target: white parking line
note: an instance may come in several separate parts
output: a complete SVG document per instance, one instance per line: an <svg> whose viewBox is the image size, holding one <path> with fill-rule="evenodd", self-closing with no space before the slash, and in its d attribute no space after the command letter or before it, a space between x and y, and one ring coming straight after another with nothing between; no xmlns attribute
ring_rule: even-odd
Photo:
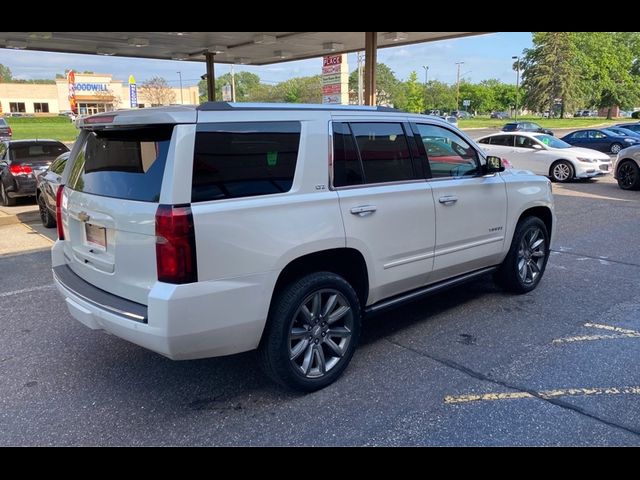
<svg viewBox="0 0 640 480"><path fill-rule="evenodd" d="M50 289L55 288L55 285L51 284L47 285L46 285L35 287L27 288L19 290L7 292L0 293L0 297L7 297L20 294L27 293L35 291Z"/></svg>
<svg viewBox="0 0 640 480"><path fill-rule="evenodd" d="M609 325L592 323L585 323L584 326L587 327L600 329L615 332L614 334L587 335L568 337L555 339L551 342L555 344L562 343L567 343L583 341L590 341L610 339L631 338L640 338L640 332Z"/></svg>

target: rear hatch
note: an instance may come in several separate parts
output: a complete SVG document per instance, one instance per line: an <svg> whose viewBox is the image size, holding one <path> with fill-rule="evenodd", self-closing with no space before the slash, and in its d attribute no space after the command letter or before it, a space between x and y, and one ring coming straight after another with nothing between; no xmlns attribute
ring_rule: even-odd
<svg viewBox="0 0 640 480"><path fill-rule="evenodd" d="M166 164L174 128L172 124L114 126L83 131L74 150L75 157L65 171L66 183L63 192L62 205L65 242L64 251L67 264L79 276L94 286L118 296L146 305L148 293L156 279L155 217L158 206Z"/></svg>
<svg viewBox="0 0 640 480"><path fill-rule="evenodd" d="M45 171L53 161L60 155L68 151L68 148L63 144L56 141L35 140L33 141L26 141L12 142L11 147L11 170L18 185L18 190L24 193L29 190L33 190L34 195L35 193L37 175Z"/></svg>

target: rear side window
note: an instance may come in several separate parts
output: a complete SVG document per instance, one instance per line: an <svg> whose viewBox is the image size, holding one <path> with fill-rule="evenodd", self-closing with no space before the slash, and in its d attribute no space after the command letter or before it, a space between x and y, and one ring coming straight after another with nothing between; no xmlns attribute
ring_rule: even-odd
<svg viewBox="0 0 640 480"><path fill-rule="evenodd" d="M512 135L501 135L497 136L491 137L491 144L493 145L506 146L513 146L514 142L514 136Z"/></svg>
<svg viewBox="0 0 640 480"><path fill-rule="evenodd" d="M334 160L333 158L333 185L336 187L363 184L364 180L361 163L358 154L356 145L348 124L335 122L333 126Z"/></svg>
<svg viewBox="0 0 640 480"><path fill-rule="evenodd" d="M85 138L83 146L73 164L67 185L74 190L97 195L140 201L159 202L162 181L173 125L163 125L151 127L128 129L90 131Z"/></svg>
<svg viewBox="0 0 640 480"><path fill-rule="evenodd" d="M51 161L53 160L63 153L70 150L63 144L58 142L19 142L21 143L16 143L11 146L11 155L12 161L19 163L21 162L40 161Z"/></svg>
<svg viewBox="0 0 640 480"><path fill-rule="evenodd" d="M401 123L351 123L350 126L355 138L364 170L365 183L378 183L410 180L416 178L413 169L412 161L406 136Z"/></svg>
<svg viewBox="0 0 640 480"><path fill-rule="evenodd" d="M301 126L300 122L249 122L245 123L221 123L200 125L196 134L193 169L192 190L192 202L282 193L290 190L292 186L299 149Z"/></svg>

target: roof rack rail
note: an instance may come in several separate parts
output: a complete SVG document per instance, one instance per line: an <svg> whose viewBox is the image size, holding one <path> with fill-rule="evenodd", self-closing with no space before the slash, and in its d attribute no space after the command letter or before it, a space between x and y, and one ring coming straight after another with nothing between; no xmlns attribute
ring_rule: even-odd
<svg viewBox="0 0 640 480"><path fill-rule="evenodd" d="M243 110L323 110L368 111L391 112L401 113L402 111L394 108L382 106L341 105L331 104L306 104L284 103L237 103L215 101L217 102L206 102L198 106L196 110L205 111L220 111Z"/></svg>

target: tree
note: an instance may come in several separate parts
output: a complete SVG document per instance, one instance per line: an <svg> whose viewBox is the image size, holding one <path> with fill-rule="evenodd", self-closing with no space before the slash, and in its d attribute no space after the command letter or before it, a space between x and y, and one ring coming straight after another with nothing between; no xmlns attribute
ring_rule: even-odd
<svg viewBox="0 0 640 480"><path fill-rule="evenodd" d="M153 106L167 105L175 102L175 93L164 78L160 77L154 77L151 79L146 81L139 87L138 91L139 97L143 98Z"/></svg>
<svg viewBox="0 0 640 480"><path fill-rule="evenodd" d="M384 105L391 104L396 105L398 91L400 84L393 71L384 63L376 63L376 101L377 105ZM358 72L356 68L349 76L349 90L355 90L357 93L358 85Z"/></svg>
<svg viewBox="0 0 640 480"><path fill-rule="evenodd" d="M564 111L573 108L581 102L583 95L580 73L580 56L575 41L575 34L571 32L533 32L533 48L524 50L524 58L521 62L523 90L526 92L524 102L527 107L538 111L553 110L557 101L562 104L561 116L564 116Z"/></svg>
<svg viewBox="0 0 640 480"><path fill-rule="evenodd" d="M426 109L437 109L443 111L455 110L456 106L456 96L455 87L452 87L442 82L435 80L431 80L427 83L426 94Z"/></svg>
<svg viewBox="0 0 640 480"><path fill-rule="evenodd" d="M0 82L10 82L12 79L12 73L10 69L4 65L0 63Z"/></svg>
<svg viewBox="0 0 640 480"><path fill-rule="evenodd" d="M425 102L424 85L418 82L416 71L412 71L409 75L408 80L402 84L402 89L404 94L402 98L398 98L399 101L396 107L408 112L415 113L422 113L425 109Z"/></svg>
<svg viewBox="0 0 640 480"><path fill-rule="evenodd" d="M298 77L290 79L280 83L276 87L276 97L287 103L322 103L322 83L320 75L309 77Z"/></svg>

